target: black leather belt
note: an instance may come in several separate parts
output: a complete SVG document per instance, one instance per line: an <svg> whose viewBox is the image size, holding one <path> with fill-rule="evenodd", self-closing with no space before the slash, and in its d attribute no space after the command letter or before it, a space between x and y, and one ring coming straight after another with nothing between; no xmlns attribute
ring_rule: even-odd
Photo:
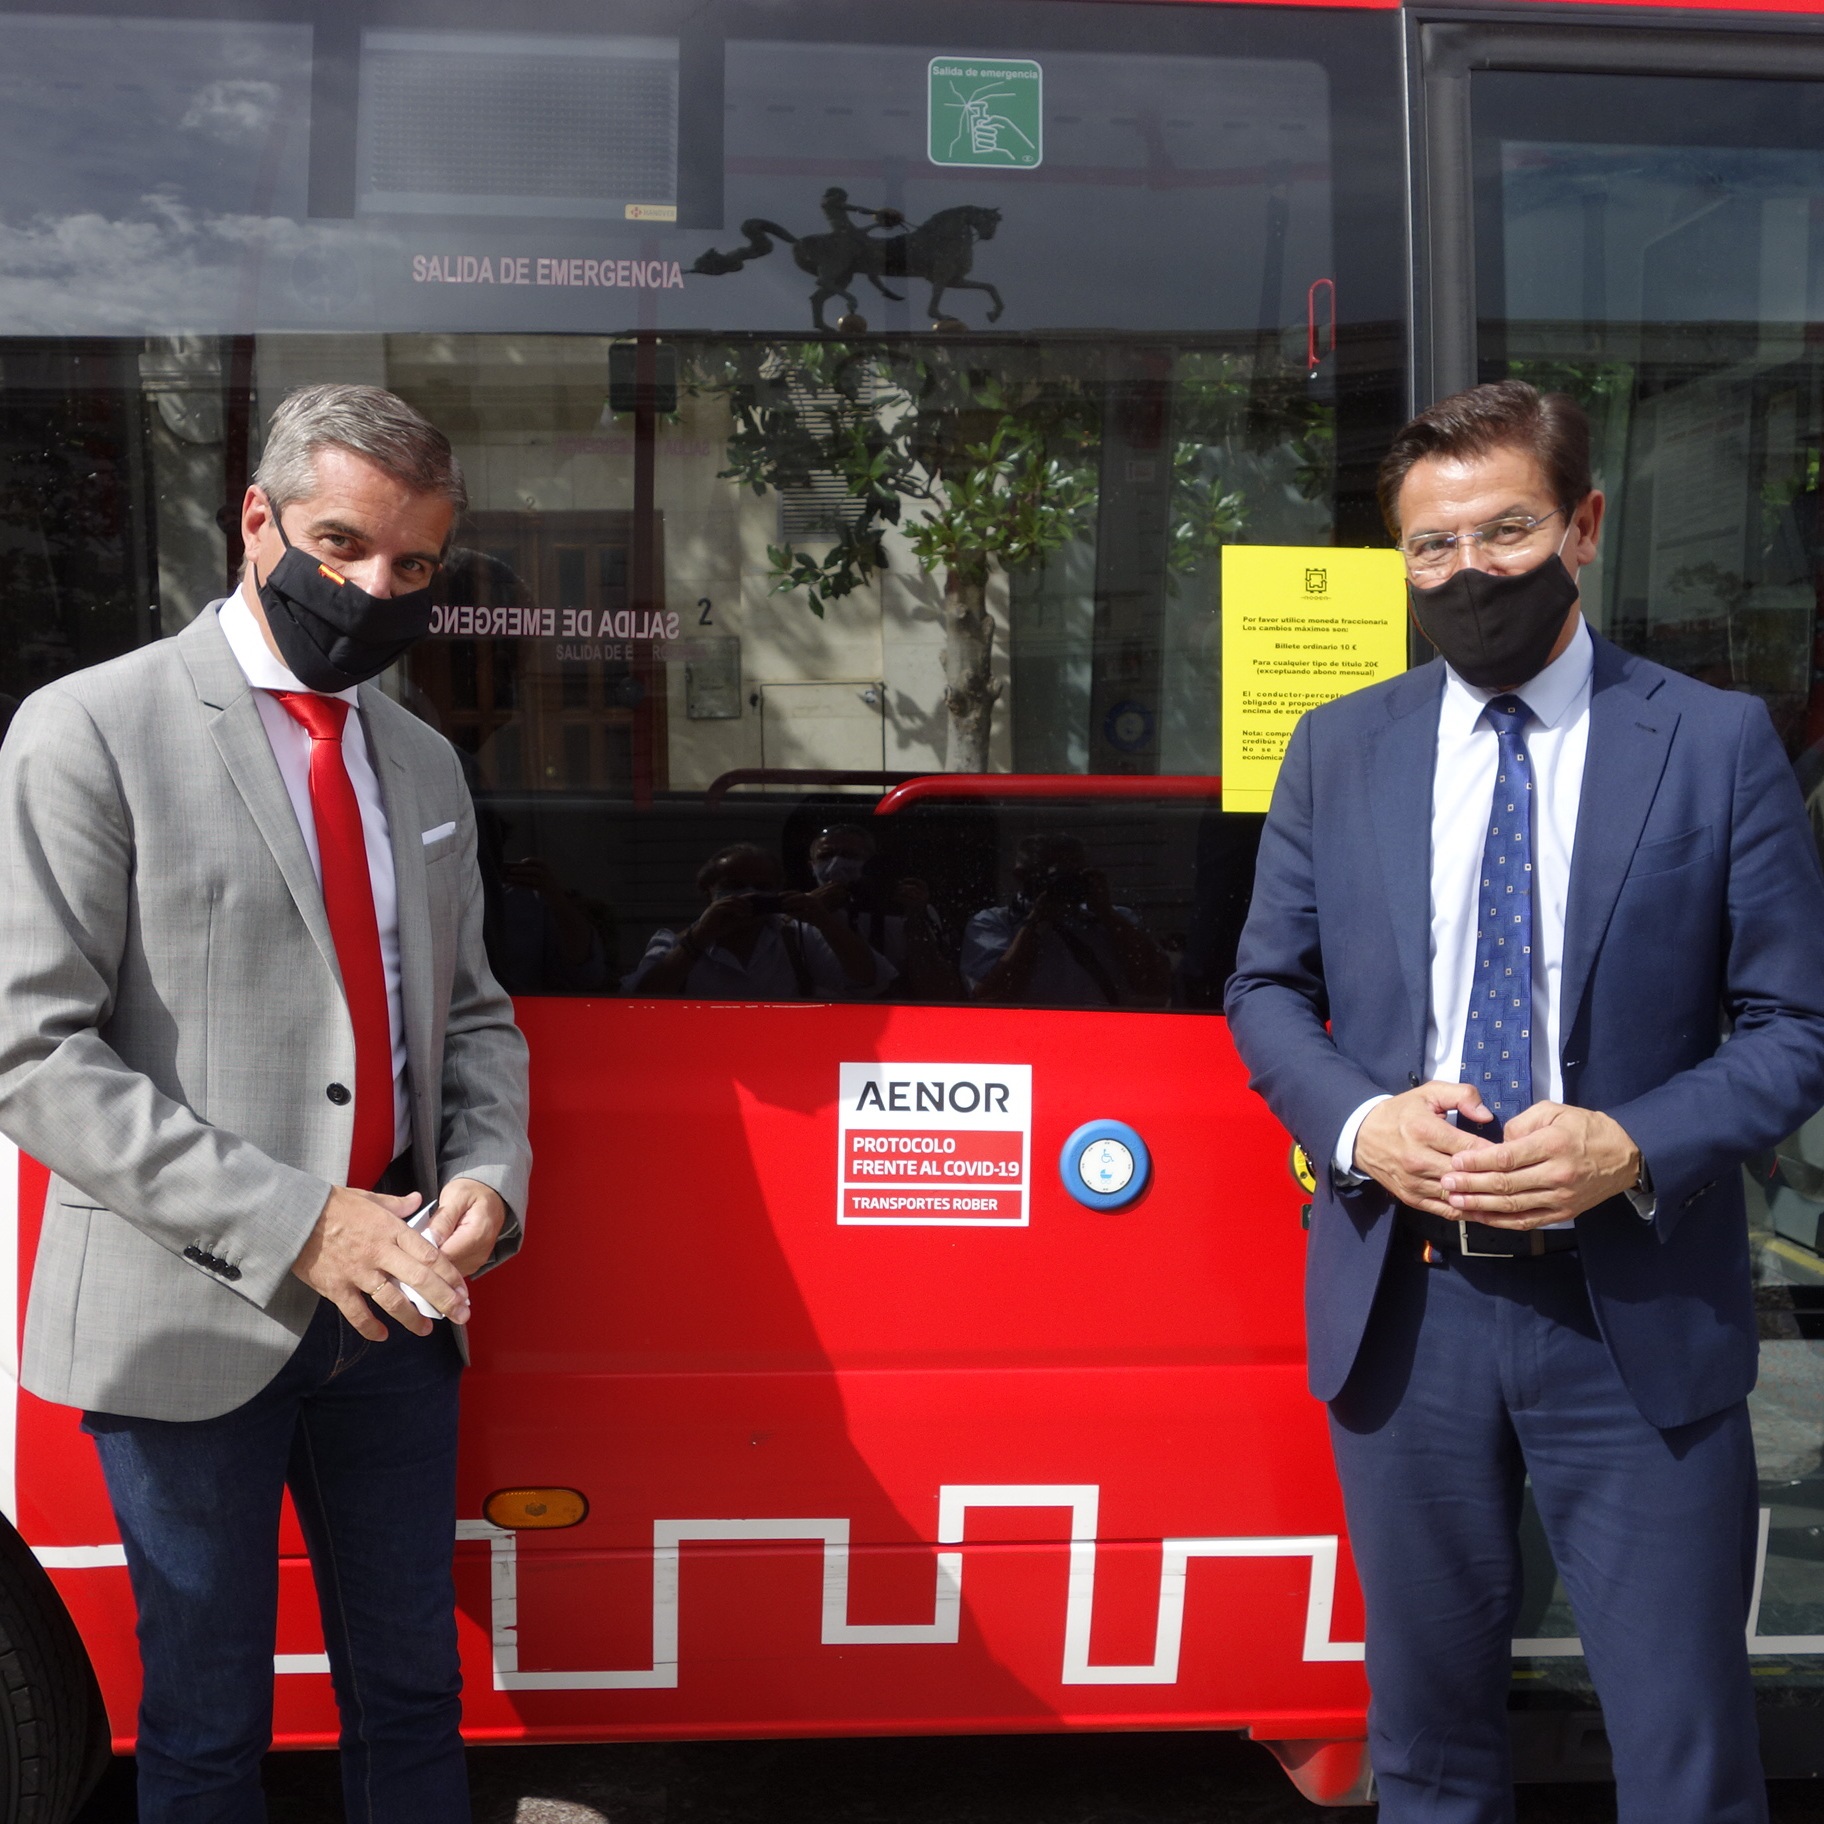
<svg viewBox="0 0 1824 1824"><path fill-rule="evenodd" d="M415 1164L415 1149L409 1145L405 1151L396 1156L373 1188L376 1193L391 1196L405 1196L418 1189Z"/></svg>
<svg viewBox="0 0 1824 1824"><path fill-rule="evenodd" d="M1426 1258L1468 1258L1529 1259L1578 1249L1576 1229L1503 1230L1473 1221L1456 1222L1401 1206L1397 1219L1401 1231L1419 1244Z"/></svg>

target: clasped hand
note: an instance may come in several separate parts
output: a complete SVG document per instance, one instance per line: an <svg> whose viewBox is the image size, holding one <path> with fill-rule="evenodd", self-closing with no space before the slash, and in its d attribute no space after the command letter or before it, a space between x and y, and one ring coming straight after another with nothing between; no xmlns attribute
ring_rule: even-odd
<svg viewBox="0 0 1824 1824"><path fill-rule="evenodd" d="M1607 1114L1548 1101L1537 1102L1508 1121L1500 1144L1466 1133L1445 1118L1451 1111L1470 1121L1485 1122L1493 1117L1475 1090L1467 1084L1433 1081L1376 1105L1363 1120L1355 1142L1355 1165L1407 1206L1451 1220L1472 1220L1501 1229L1528 1230L1566 1221L1639 1183L1641 1154L1624 1129Z"/></svg>
<svg viewBox="0 0 1824 1824"><path fill-rule="evenodd" d="M405 1225L423 1202L417 1193L396 1197L335 1186L291 1271L338 1307L354 1329L371 1341L385 1341L388 1331L372 1307L378 1307L415 1335L428 1335L433 1323L410 1303L402 1289L408 1285L451 1322L467 1323L471 1308L464 1273L476 1271L490 1255L505 1218L505 1205L494 1191L472 1179L456 1178L443 1188L436 1214L421 1235Z"/></svg>

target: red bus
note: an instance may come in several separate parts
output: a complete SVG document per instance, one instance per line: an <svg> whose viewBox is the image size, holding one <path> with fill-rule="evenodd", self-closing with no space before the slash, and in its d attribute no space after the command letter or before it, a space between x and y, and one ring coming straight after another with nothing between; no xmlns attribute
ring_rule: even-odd
<svg viewBox="0 0 1824 1824"><path fill-rule="evenodd" d="M1366 1799L1360 1604L1300 1330L1302 1163L1247 1088L1217 1009L1249 891L1259 803L1220 784L1224 749L1273 715L1224 696L1224 552L1279 546L1323 584L1323 551L1386 545L1371 486L1387 438L1418 401L1505 374L1570 390L1590 408L1612 519L1586 609L1621 644L1768 702L1824 827L1824 29L1814 0L1743 6L1110 4L1105 0L611 0L122 0L92 9L9 0L0 15L0 712L45 680L179 630L229 588L242 558L233 514L276 401L318 378L384 383L452 435L474 494L435 631L385 683L463 754L483 825L492 954L533 1046L537 1171L524 1258L478 1287L457 1551L470 1737L477 1742L1114 1728L1248 1731L1322 1802ZM18 1392L15 1323L0 1342L0 1817L64 1818L104 1747L131 1748L138 1677L124 1561L78 1416ZM1765 1496L1751 1642L1772 1772L1824 1772L1824 1117L1749 1169L1764 1350L1754 1414ZM1524 1768L1601 1774L1601 1722L1542 1539L1514 1661L1513 1722ZM282 1746L328 1745L336 1722L306 1558L288 1524L275 1674ZM18 1310L44 1213L44 1174L0 1156L0 1304ZM730 885L760 896L743 954L696 924Z"/></svg>

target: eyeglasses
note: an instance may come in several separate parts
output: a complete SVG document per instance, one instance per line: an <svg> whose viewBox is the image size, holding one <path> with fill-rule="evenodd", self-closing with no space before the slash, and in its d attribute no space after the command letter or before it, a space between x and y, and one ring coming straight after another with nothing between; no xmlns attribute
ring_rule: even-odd
<svg viewBox="0 0 1824 1824"><path fill-rule="evenodd" d="M1520 553L1534 542L1534 535L1541 526L1564 510L1556 507L1542 516L1508 516L1482 524L1465 533L1424 533L1399 543L1410 570L1419 575L1441 573L1449 568L1459 546L1467 542L1486 553L1498 556Z"/></svg>

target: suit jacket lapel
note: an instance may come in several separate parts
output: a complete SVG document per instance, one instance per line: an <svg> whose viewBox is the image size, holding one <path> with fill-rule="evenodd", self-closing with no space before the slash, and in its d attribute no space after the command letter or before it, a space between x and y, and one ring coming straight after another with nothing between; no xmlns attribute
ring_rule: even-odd
<svg viewBox="0 0 1824 1824"><path fill-rule="evenodd" d="M1655 700L1660 680L1644 676L1631 658L1601 636L1595 636L1588 743L1567 902L1560 1008L1561 1048L1573 1031L1595 959L1659 785L1679 718L1676 710Z"/></svg>
<svg viewBox="0 0 1824 1824"><path fill-rule="evenodd" d="M1370 789L1376 846L1379 851L1396 950L1414 1019L1413 1040L1421 1057L1424 1052L1430 988L1430 862L1433 780L1444 667L1439 661L1405 673L1387 699L1389 721L1377 737L1370 760Z"/></svg>
<svg viewBox="0 0 1824 1824"><path fill-rule="evenodd" d="M374 714L376 691L372 685L362 685L358 693L363 727L386 809L394 867L400 947L402 1017L414 1092L414 1130L423 1102L418 1089L429 1088L420 1075L432 1053L431 963L422 935L431 931L421 809L416 784L409 766L386 736L382 716ZM418 1135L421 1146L431 1145L434 1135Z"/></svg>
<svg viewBox="0 0 1824 1824"><path fill-rule="evenodd" d="M177 637L205 713L206 725L227 770L283 876L305 924L339 985L340 971L319 884L250 686L225 639L212 604Z"/></svg>

